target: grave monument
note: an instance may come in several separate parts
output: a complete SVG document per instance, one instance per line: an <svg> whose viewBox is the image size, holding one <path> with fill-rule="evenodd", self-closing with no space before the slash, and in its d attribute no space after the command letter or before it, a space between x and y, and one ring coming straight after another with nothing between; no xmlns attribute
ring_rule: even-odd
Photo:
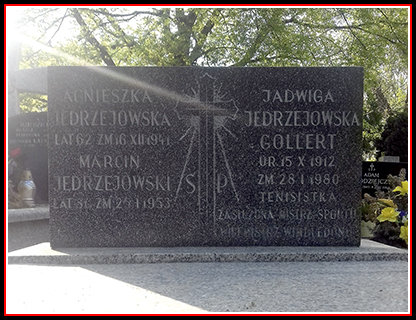
<svg viewBox="0 0 416 320"><path fill-rule="evenodd" d="M17 150L19 159L15 159L19 166L17 174L15 174L13 183L17 186L20 180L23 170L30 170L36 185L36 192L35 197L36 203L48 203L48 158L47 141L48 137L47 122L47 112L33 112L31 113L23 113L9 118L8 133L8 145L10 151Z"/></svg>
<svg viewBox="0 0 416 320"><path fill-rule="evenodd" d="M363 71L360 67L314 68L91 67L90 67L50 67L48 71L49 191L51 238L51 247L215 246L358 246L360 242L361 158Z"/></svg>

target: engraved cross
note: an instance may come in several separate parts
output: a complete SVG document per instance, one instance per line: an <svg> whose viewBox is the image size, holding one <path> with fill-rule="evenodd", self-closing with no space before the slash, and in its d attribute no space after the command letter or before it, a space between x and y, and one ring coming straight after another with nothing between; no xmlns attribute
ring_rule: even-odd
<svg viewBox="0 0 416 320"><path fill-rule="evenodd" d="M200 78L199 85L199 90L197 98L186 101L182 101L178 104L182 115L193 116L198 119L196 125L198 137L198 195L199 213L209 215L215 211L216 199L216 156L215 152L216 148L216 130L218 126L218 117L224 117L232 115L234 104L230 101L222 101L219 96L218 92L215 91L215 79L206 73Z"/></svg>

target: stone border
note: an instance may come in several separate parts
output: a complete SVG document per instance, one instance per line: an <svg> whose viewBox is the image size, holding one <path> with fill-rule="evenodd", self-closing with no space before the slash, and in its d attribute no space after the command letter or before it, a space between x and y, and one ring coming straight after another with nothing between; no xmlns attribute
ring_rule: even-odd
<svg viewBox="0 0 416 320"><path fill-rule="evenodd" d="M51 249L49 243L43 243L11 252L8 256L8 263L13 264L32 264L65 265L104 264L160 263L195 262L317 262L340 261L408 261L408 250L391 247L369 240L363 239L360 247L187 247L165 248L73 248Z"/></svg>
<svg viewBox="0 0 416 320"><path fill-rule="evenodd" d="M50 215L49 214L49 208L48 204L43 206L38 206L31 208L12 209L8 209L8 223L23 222L29 221L49 219Z"/></svg>

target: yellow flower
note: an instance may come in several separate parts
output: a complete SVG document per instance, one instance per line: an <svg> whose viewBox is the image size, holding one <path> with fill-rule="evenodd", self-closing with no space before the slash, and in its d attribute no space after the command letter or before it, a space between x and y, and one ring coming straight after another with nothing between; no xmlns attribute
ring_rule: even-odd
<svg viewBox="0 0 416 320"><path fill-rule="evenodd" d="M378 199L378 201L386 206L394 208L397 208L397 205L392 201L394 200L388 199Z"/></svg>
<svg viewBox="0 0 416 320"><path fill-rule="evenodd" d="M397 221L397 217L399 214L400 213L393 208L391 207L387 207L382 210L380 215L376 218L381 222L388 221L392 222L396 222Z"/></svg>
<svg viewBox="0 0 416 320"><path fill-rule="evenodd" d="M399 192L401 193L399 194L403 196L408 194L408 181L402 181L401 184L402 185L397 187L392 191L395 192Z"/></svg>
<svg viewBox="0 0 416 320"><path fill-rule="evenodd" d="M405 224L405 225L400 227L400 233L399 237L405 241L407 245L408 243L408 225L407 220Z"/></svg>

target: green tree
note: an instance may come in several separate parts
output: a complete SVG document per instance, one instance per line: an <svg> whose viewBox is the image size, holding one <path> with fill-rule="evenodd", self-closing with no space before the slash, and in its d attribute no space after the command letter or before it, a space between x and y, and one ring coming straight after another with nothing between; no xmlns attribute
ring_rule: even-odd
<svg viewBox="0 0 416 320"><path fill-rule="evenodd" d="M387 156L400 156L400 161L404 162L408 162L408 142L407 138L408 134L408 115L407 110L405 110L394 114L387 119L386 125L379 139L375 141L375 146L377 149L379 155L383 154Z"/></svg>
<svg viewBox="0 0 416 320"><path fill-rule="evenodd" d="M408 8L187 8L134 9L133 8L29 8L22 16L21 29L33 39L57 50L47 50L43 47L23 44L21 68L49 65L86 64L115 66L192 66L363 66L365 71L364 121L364 150L367 157L375 154L374 142L380 135L388 115L405 105L407 94L408 38Z"/></svg>

